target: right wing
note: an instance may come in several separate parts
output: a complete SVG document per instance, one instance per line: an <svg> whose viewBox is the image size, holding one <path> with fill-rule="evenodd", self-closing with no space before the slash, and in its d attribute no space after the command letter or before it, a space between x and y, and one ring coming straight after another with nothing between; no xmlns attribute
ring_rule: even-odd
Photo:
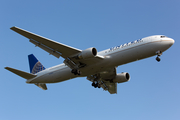
<svg viewBox="0 0 180 120"><path fill-rule="evenodd" d="M17 27L14 27L10 28L10 29L24 36L25 37L30 39L30 42L41 48L51 54L58 58L61 56L64 58L66 58L73 55L80 53L82 50L77 49L63 44L58 42L53 41L49 39L43 37L27 31Z"/></svg>
<svg viewBox="0 0 180 120"><path fill-rule="evenodd" d="M114 94L116 93L117 95L117 83L112 82L113 78L114 79L116 75L116 68L112 68L108 69L103 72L93 75L87 77L87 79L93 82L95 82L99 84L101 88L102 87L105 91L107 91L107 89L110 94Z"/></svg>
<svg viewBox="0 0 180 120"><path fill-rule="evenodd" d="M115 94L116 93L117 95L117 83L112 83L109 81L103 81L101 87L105 90L109 90L107 91L111 94Z"/></svg>
<svg viewBox="0 0 180 120"><path fill-rule="evenodd" d="M113 83L107 82L105 83L103 84L105 84L104 87L105 88L101 87L104 89L105 90L108 85L108 90L110 94L117 94L117 83Z"/></svg>

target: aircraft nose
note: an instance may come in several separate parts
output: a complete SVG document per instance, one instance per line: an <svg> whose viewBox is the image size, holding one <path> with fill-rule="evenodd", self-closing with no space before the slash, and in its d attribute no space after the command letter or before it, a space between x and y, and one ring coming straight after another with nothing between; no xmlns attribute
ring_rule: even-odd
<svg viewBox="0 0 180 120"><path fill-rule="evenodd" d="M171 45L173 45L175 41L173 40L175 39L171 39L170 42Z"/></svg>
<svg viewBox="0 0 180 120"><path fill-rule="evenodd" d="M163 40L162 41L162 42L164 46L165 48L165 46L169 48L170 47L174 44L175 40L174 42L174 39L170 38L169 39Z"/></svg>
<svg viewBox="0 0 180 120"><path fill-rule="evenodd" d="M166 42L170 45L168 46L172 46L174 43L175 42L174 39L169 38L171 39L167 40L169 42Z"/></svg>

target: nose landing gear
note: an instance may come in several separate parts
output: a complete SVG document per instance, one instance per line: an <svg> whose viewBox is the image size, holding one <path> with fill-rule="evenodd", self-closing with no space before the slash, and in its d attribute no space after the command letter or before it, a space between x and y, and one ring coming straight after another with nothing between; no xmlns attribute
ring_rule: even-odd
<svg viewBox="0 0 180 120"><path fill-rule="evenodd" d="M162 52L161 51L157 51L156 53L157 55L156 59L159 63L161 59L159 58L162 54Z"/></svg>
<svg viewBox="0 0 180 120"><path fill-rule="evenodd" d="M161 59L157 56L156 59L159 63Z"/></svg>

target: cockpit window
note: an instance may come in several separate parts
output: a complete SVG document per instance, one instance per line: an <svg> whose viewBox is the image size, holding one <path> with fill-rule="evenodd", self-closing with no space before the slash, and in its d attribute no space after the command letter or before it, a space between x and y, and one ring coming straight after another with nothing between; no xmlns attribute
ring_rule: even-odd
<svg viewBox="0 0 180 120"><path fill-rule="evenodd" d="M163 38L167 38L169 37L163 36L160 37Z"/></svg>

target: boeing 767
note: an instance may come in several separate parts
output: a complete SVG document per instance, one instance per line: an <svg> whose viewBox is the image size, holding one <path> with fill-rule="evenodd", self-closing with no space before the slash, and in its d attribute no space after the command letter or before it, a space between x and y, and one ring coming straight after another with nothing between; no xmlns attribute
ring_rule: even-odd
<svg viewBox="0 0 180 120"><path fill-rule="evenodd" d="M165 51L169 48L174 44L174 39L170 38L163 35L156 35L147 37L110 48L103 51L97 52L97 49L93 47L83 50L77 49L49 39L43 37L27 31L17 27L13 27L10 29L20 34L29 39L30 42L56 57L63 57L64 61L62 64L46 69L37 59L32 53L28 57L29 59L30 73L8 67L4 68L26 79L26 83L32 84L36 85L44 90L48 90L47 89L46 83L53 83L62 82L73 78L80 77L85 77L92 82L92 86L96 88L102 88L107 91L111 94L117 93L117 83L121 83L129 81L130 77L129 73L125 72L120 73L116 73L116 67L125 64L153 56L157 56L156 59L160 63L160 57L164 51Z"/></svg>

